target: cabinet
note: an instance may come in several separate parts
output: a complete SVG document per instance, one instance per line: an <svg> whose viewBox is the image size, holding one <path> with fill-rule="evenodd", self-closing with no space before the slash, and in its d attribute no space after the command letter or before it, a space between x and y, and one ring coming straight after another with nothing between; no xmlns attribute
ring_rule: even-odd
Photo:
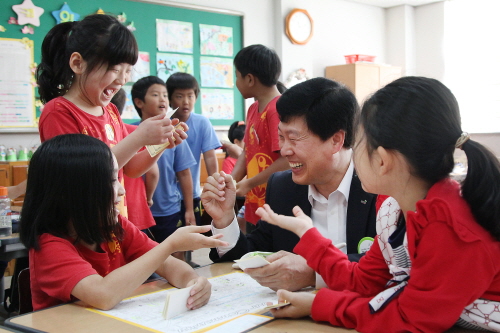
<svg viewBox="0 0 500 333"><path fill-rule="evenodd" d="M400 77L401 77L402 73L401 67L382 65L371 63L360 63L356 63L326 67L325 72L325 77L345 84L355 95L360 104L370 95L380 88Z"/></svg>

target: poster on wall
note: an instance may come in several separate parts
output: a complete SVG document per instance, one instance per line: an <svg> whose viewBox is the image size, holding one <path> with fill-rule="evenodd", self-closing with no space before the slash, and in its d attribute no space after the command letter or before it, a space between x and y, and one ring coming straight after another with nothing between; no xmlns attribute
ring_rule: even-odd
<svg viewBox="0 0 500 333"><path fill-rule="evenodd" d="M166 81L170 75L177 72L181 72L188 73L194 75L193 65L194 63L193 56L189 55L179 54L157 53L156 65L157 71L156 75L162 79L162 80Z"/></svg>
<svg viewBox="0 0 500 333"><path fill-rule="evenodd" d="M26 38L20 39L0 38L0 128L17 127L36 127L35 116L35 98L34 89L35 83L33 74L34 66L34 45L33 41Z"/></svg>
<svg viewBox="0 0 500 333"><path fill-rule="evenodd" d="M130 82L135 82L142 78L150 75L150 57L149 52L144 52L140 51L137 63L134 65Z"/></svg>
<svg viewBox="0 0 500 333"><path fill-rule="evenodd" d="M228 27L213 25L199 24L200 36L200 53L203 55L228 56L231 57L233 56L233 31L232 27Z"/></svg>
<svg viewBox="0 0 500 333"><path fill-rule="evenodd" d="M169 52L189 53L193 53L193 24L190 22L186 22L169 20L157 19L156 23L157 45L158 51Z"/></svg>
<svg viewBox="0 0 500 333"><path fill-rule="evenodd" d="M234 93L232 90L216 89L209 89L203 88L200 92L201 97L202 115L203 115L210 119L234 119Z"/></svg>
<svg viewBox="0 0 500 333"><path fill-rule="evenodd" d="M137 119L137 121L140 121L140 117L135 108L133 104L131 93L132 86L130 85L125 85L127 86L122 86L126 94L126 100L124 108L121 116L123 120L124 119Z"/></svg>
<svg viewBox="0 0 500 333"><path fill-rule="evenodd" d="M200 57L200 67L201 85L204 87L227 88L233 88L234 84L233 77L233 66L232 59L211 57Z"/></svg>

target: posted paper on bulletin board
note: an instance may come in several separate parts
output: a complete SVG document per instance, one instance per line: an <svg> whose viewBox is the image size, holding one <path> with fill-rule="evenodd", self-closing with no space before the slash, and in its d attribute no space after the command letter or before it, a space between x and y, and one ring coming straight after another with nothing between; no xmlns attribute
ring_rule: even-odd
<svg viewBox="0 0 500 333"><path fill-rule="evenodd" d="M36 127L36 121L35 100L34 93L34 79L32 71L34 64L33 41L26 38L20 39L0 38L0 128L19 127Z"/></svg>

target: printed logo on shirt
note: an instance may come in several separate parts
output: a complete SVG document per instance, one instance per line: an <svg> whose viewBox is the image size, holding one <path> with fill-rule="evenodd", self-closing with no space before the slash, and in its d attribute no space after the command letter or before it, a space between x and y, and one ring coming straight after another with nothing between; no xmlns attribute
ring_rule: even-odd
<svg viewBox="0 0 500 333"><path fill-rule="evenodd" d="M110 141L114 141L115 139L115 134L114 129L110 124L106 124L105 127L105 132L108 140Z"/></svg>
<svg viewBox="0 0 500 333"><path fill-rule="evenodd" d="M114 124L119 124L119 121L117 116L113 109L109 104L107 107L107 110Z"/></svg>

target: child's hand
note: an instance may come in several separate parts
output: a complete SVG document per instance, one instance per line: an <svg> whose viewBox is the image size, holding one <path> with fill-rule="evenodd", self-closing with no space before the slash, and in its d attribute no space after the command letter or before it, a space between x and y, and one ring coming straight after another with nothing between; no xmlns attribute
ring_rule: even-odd
<svg viewBox="0 0 500 333"><path fill-rule="evenodd" d="M172 252L196 250L202 248L211 248L223 246L227 246L230 245L226 242L217 239L222 237L222 235L218 235L207 237L200 234L207 232L211 230L211 225L207 225L203 226L188 226L179 228L163 242L170 242Z"/></svg>
<svg viewBox="0 0 500 333"><path fill-rule="evenodd" d="M295 318L299 318L310 315L312 306L315 296L316 295L308 292L291 292L284 290L278 290L278 303L290 302L291 304L283 307L270 310L274 317L278 318L285 317Z"/></svg>
<svg viewBox="0 0 500 333"><path fill-rule="evenodd" d="M303 213L299 206L294 206L293 211L295 217L286 216L274 213L274 212L267 203L263 207L259 207L256 211L256 214L260 216L262 220L293 232L300 237L306 232L313 227L312 221L310 217Z"/></svg>
<svg viewBox="0 0 500 333"><path fill-rule="evenodd" d="M236 196L239 197L245 197L249 191L253 188L250 184L250 180L247 178L242 180L236 184Z"/></svg>
<svg viewBox="0 0 500 333"><path fill-rule="evenodd" d="M188 287L194 284L195 285L190 292L190 296L187 301L187 305L186 305L188 309L193 310L201 307L208 303L211 295L211 285L207 278L203 277L199 277L190 281L189 281L186 287Z"/></svg>
<svg viewBox="0 0 500 333"><path fill-rule="evenodd" d="M160 115L146 119L139 126L134 133L139 131L139 137L142 145L152 145L163 144L170 141L169 148L173 147L179 144L187 138L187 134L184 132L188 130L188 126L184 123L180 123L183 130L174 128L179 123L178 119L169 120L171 119L165 117L164 113Z"/></svg>
<svg viewBox="0 0 500 333"><path fill-rule="evenodd" d="M222 171L219 173L215 173L206 180L201 197L202 204L206 212L213 218L215 226L218 228L223 228L231 223L235 215L234 210L234 206L236 198L236 191L234 182L232 177Z"/></svg>

